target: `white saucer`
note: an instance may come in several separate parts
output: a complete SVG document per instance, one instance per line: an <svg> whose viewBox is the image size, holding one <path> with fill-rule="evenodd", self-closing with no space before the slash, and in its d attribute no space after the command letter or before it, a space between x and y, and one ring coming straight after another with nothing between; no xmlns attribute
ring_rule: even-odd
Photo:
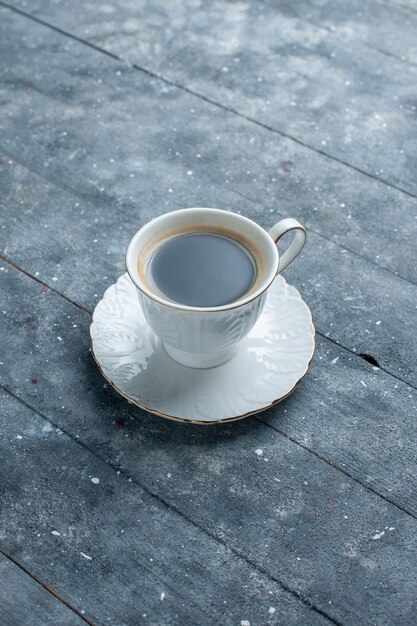
<svg viewBox="0 0 417 626"><path fill-rule="evenodd" d="M315 332L309 308L295 288L287 284L281 276L277 277L269 290L264 310L259 320L241 345L237 354L228 363L209 369L191 369L178 364L168 356L158 339L149 328L142 314L135 287L125 273L107 290L95 309L90 329L92 353L103 375L121 395L147 411L175 420L197 423L213 423L239 419L268 408L288 396L307 372L315 347Z"/></svg>

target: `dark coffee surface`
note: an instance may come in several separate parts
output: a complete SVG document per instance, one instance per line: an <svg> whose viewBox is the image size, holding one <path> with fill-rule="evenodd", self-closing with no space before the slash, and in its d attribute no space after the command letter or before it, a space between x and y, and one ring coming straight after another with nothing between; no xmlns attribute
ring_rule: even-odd
<svg viewBox="0 0 417 626"><path fill-rule="evenodd" d="M191 306L204 307L222 306L240 298L253 284L256 273L255 265L250 254L242 245L227 237L213 233L191 233L178 236L161 245L154 254L150 262L150 277L155 287L166 297L178 303Z"/></svg>

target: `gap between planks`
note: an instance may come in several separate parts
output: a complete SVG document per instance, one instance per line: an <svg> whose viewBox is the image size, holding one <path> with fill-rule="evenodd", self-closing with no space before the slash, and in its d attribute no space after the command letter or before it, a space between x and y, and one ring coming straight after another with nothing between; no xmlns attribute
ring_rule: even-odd
<svg viewBox="0 0 417 626"><path fill-rule="evenodd" d="M412 198L417 199L415 195L382 179L328 154L324 151L310 146L295 138L271 127L207 97L191 90L182 85L135 64L128 63L120 57L110 52L59 28L39 18L35 17L9 5L0 0L0 5L31 20L59 33L109 57L146 74L153 78L169 84L213 105L268 130L297 143L307 149L320 154L349 168L367 176ZM311 232L332 244L369 263L380 269L384 270L410 284L417 285L417 282L405 277L391 269L383 266L374 260L364 256L341 243L325 236L319 231L309 228ZM79 194L73 189L59 181L45 177L44 173L23 162L15 154L11 154L3 145L2 152L25 168L49 182L86 201L92 201L84 194ZM228 189L257 206L262 206L259 202L232 188ZM380 52L389 56L395 56L381 51ZM295 14L294 19L299 19Z"/></svg>
<svg viewBox="0 0 417 626"><path fill-rule="evenodd" d="M303 147L317 154L319 154L348 168L379 182L412 198L417 199L416 195L388 181L347 162L320 149L316 148L289 134L279 130L250 116L244 114L231 107L225 105L215 100L197 92L188 87L135 63L130 63L121 57L62 29L46 21L31 15L0 0L0 6L5 8L56 32L64 36L91 48L94 50L122 63L155 79L170 85L221 109L227 111L264 129L290 140Z"/></svg>
<svg viewBox="0 0 417 626"><path fill-rule="evenodd" d="M280 15L294 19L295 19L323 30L329 33L333 32L331 28L325 25L308 18L301 16L287 8L284 9L269 3L264 0L261 0L261 2L264 6Z"/></svg>
<svg viewBox="0 0 417 626"><path fill-rule="evenodd" d="M321 23L304 17L288 9L284 9L282 8L261 0L262 4L272 10L275 11L280 15L304 22L315 27L323 30L331 34L337 34L338 28L336 27L329 27ZM417 68L417 64L405 58L403 58L394 54L383 50L364 41L360 41L361 45L367 48L390 57L400 62ZM385 0L380 0L381 3L399 10L407 10L414 13L414 10L401 4L395 3L393 4Z"/></svg>
<svg viewBox="0 0 417 626"><path fill-rule="evenodd" d="M364 256L346 246L346 245L327 237L322 233L310 227L307 230L328 242L346 251L360 259L370 263L379 269L387 272L394 276L403 280L413 285L417 285L417 281L415 281L405 277L389 268L383 266L372 259ZM245 200L252 203L256 207L263 207L259 201L254 200L241 192L231 187L227 188L234 193L240 196ZM12 158L7 151L2 149L3 153ZM27 166L19 162L22 166L27 168ZM38 175L42 177L42 173Z"/></svg>
<svg viewBox="0 0 417 626"><path fill-rule="evenodd" d="M78 616L78 617L91 626L96 626L90 620L67 601L62 597L53 589L41 580L28 569L14 557L6 551L0 546L0 554L2 555L21 570L44 589L55 598Z"/></svg>
<svg viewBox="0 0 417 626"><path fill-rule="evenodd" d="M365 44L369 48L376 51L381 54L394 59L400 62L404 62L405 61L396 55L388 51L383 50L375 46L372 46ZM413 67L417 67L417 63L415 63L411 61L407 61L407 64Z"/></svg>
<svg viewBox="0 0 417 626"><path fill-rule="evenodd" d="M357 478L345 469L335 464L324 456L293 438L261 418L255 414L254 419L261 423L292 443L298 446L333 469L343 474L368 491L376 495L411 517L417 520L417 515L408 510L370 486ZM1 259L15 269L40 284L79 309L90 316L92 315L90 310L74 302L68 297L63 295L57 290L28 272L20 268L12 262L0 256ZM0 386L26 406L58 428L56 424L40 411L24 400L14 391L7 385L0 384ZM89 448L82 440L73 437L70 433L59 427L69 436L96 456L100 458L117 470L123 471L121 468L111 463L94 450ZM344 347L322 334L317 332L323 339L328 340L360 359L363 360L358 354ZM415 387L409 383L404 381L387 371L380 369L388 375L414 389ZM145 490L152 495L159 499L159 496L152 492L136 481ZM161 499L165 504L165 500Z"/></svg>
<svg viewBox="0 0 417 626"><path fill-rule="evenodd" d="M266 129L291 140L310 150L318 153L341 164L414 198L417 197L410 193L386 181L311 146L289 135L275 129L203 95L138 65L133 64L134 69L145 73L156 79L174 86L214 105L245 119ZM261 418L257 417L255 419L271 428L280 435L304 449L319 459L345 475L410 516L415 517L414 515L355 478L345 470L338 467L328 460L309 448L304 446L281 431L266 423ZM35 17L8 5L0 1L0 5L21 15L54 30L118 61L125 62L122 58ZM265 570L256 563L242 554L239 549L229 548L239 557L250 563L253 567L277 582L285 589L299 598L310 607L337 625L340 623L312 604L309 600ZM0 550L2 554L16 565L87 623L92 623L12 557ZM139 486L166 506L187 519L201 531L222 543L220 539L195 523L169 502L149 490L134 479L131 479ZM3 259L8 263L29 277L43 285L79 309L91 315L91 311L78 304L57 290L20 268L8 259ZM118 469L123 475L128 476L126 472L106 460L81 441L74 438L70 433L63 431L72 439L84 447L95 456L101 458L114 469ZM20 398L12 390L5 388L9 393L49 422L56 426L51 420ZM321 333L316 333L324 338L345 349L353 355L358 356L355 352L345 347ZM319 233L315 233L337 245L362 258L360 255L325 237ZM398 60L402 60L394 55L378 50L381 54L387 54ZM381 368L386 373L401 381L402 379ZM393 3L397 6L401 6L411 11L412 9ZM382 268L389 272L394 273L386 268ZM397 277L408 280L396 274ZM302 19L295 15L295 19ZM372 263L379 267L378 263ZM404 383L412 387L410 383ZM367 47L377 50L371 46Z"/></svg>
<svg viewBox="0 0 417 626"><path fill-rule="evenodd" d="M54 287L35 276L30 272L22 268L10 259L1 254L0 255L0 259L12 267L59 296L82 311L92 316L93 311L76 302L58 290ZM315 329L316 335L317 335L337 346L345 350L352 355L360 359L365 360L358 353L346 346L340 343L326 334ZM386 369L378 364L378 369L395 379L413 389L417 390L417 386L413 385L411 382L403 380L402 378ZM402 279L408 282L407 279Z"/></svg>
<svg viewBox="0 0 417 626"><path fill-rule="evenodd" d="M417 13L417 9L407 4L405 4L400 1L396 1L396 0L392 1L388 0L382 0L383 3L389 5L389 6L399 8L405 11L406 11L410 12L414 14Z"/></svg>
<svg viewBox="0 0 417 626"><path fill-rule="evenodd" d="M329 460L319 453L304 445L292 437L267 422L263 421L261 417L254 415L254 418L258 421L268 426L278 434L307 451L313 456L322 462L328 465L333 469L343 474L369 491L373 493L406 514L417 520L417 515L409 511L396 503L377 491L377 490L364 483L358 479L348 471Z"/></svg>
<svg viewBox="0 0 417 626"><path fill-rule="evenodd" d="M102 205L96 201L91 200L87 194L77 193L77 190L64 184L53 177L49 178L45 176L44 171L35 168L27 163L20 160L15 154L11 154L5 146L0 146L0 152L19 165L48 183L52 183L56 187L65 191L71 195L84 201L89 203L93 203L97 207ZM371 264L380 270L387 272L396 278L400 279L412 285L417 285L417 281L412 280L387 267L385 267L369 257L364 256L358 252L335 240L310 227L309 226L308 231L316 235L320 238L362 260ZM228 190L254 205L256 207L263 207L260 202L251 198L243 193L229 186ZM13 263L9 259L8 262ZM72 303L81 306L74 302Z"/></svg>
<svg viewBox="0 0 417 626"><path fill-rule="evenodd" d="M243 550L230 545L225 541L195 521L175 505L141 483L120 466L110 461L64 428L56 424L52 420L21 397L7 385L0 384L0 388L13 397L36 414L61 431L73 441L91 454L105 463L114 470L118 472L161 504L193 525L196 529L217 542L229 550L238 558L242 559L258 572L278 584L286 591L301 601L311 610L316 612L336 626L344 626L341 622L313 603L301 592L279 578L263 566L259 564L252 558L245 554ZM6 553L0 547L0 551L46 589L79 615L91 626L95 626L62 598L17 561Z"/></svg>

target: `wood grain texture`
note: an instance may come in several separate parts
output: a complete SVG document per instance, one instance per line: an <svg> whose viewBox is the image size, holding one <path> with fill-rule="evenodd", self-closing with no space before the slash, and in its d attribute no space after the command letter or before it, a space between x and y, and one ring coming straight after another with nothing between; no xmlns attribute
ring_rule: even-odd
<svg viewBox="0 0 417 626"><path fill-rule="evenodd" d="M332 31L346 44L346 50L349 51L349 44L353 46L360 42L389 55L394 56L405 62L417 64L417 45L416 41L417 23L417 14L413 12L401 1L397 4L384 0L369 0L365 3L358 0L350 0L348 4L342 0L303 0L295 2L288 0L264 0L271 8L303 20L309 21Z"/></svg>
<svg viewBox="0 0 417 626"><path fill-rule="evenodd" d="M389 3L394 5L395 6L412 10L412 11L417 12L417 4L416 0L387 0Z"/></svg>
<svg viewBox="0 0 417 626"><path fill-rule="evenodd" d="M13 0L14 6L55 25L55 30L8 9L0 9L0 130L1 248L9 262L0 267L3 335L0 375L7 392L0 397L0 462L1 468L0 547L93 623L121 625L313 624L409 626L416 614L417 545L416 390L417 347L414 340L417 270L416 258L415 77L412 11L370 0L362 15L347 21L356 4L299 2L300 20L288 14L286 0L228 3L171 2L74 3ZM294 215L309 227L308 248L286 275L308 301L321 334L310 374L292 396L266 413L239 423L202 429L167 422L130 406L103 381L88 353L89 314L105 288L124 270L123 251L136 228L166 210L192 205L218 206L241 212L268 228L283 216ZM47 610L48 594L43 586L38 606L34 579L20 571L27 581L7 594L7 612ZM360 359L354 352L371 354L392 376ZM406 49L407 62L388 57ZM20 605L16 592L31 589ZM50 616L62 605L54 598ZM59 27L91 43L77 41ZM131 60L146 71L130 67Z"/></svg>
<svg viewBox="0 0 417 626"><path fill-rule="evenodd" d="M293 408L288 414L279 407L267 414L272 424L338 466L344 467L356 477L416 515L417 492L415 488L417 479L413 466L416 410L415 391L405 384L369 366L357 357L325 340L318 340L318 351L313 363L313 374L303 383L306 389L287 401ZM9 232L3 241L6 254L25 270L90 311L103 292L124 270L121 250L127 245L128 231L135 228L135 218L125 213L122 223L126 233L112 226L112 211L80 201L76 220L72 219L75 198L19 166L6 164L0 171L0 184L5 192L3 199L14 220L9 219L0 233ZM341 308L337 313L344 329L351 328L351 336L356 341L367 304L363 295L365 281L358 282L357 298L353 297L347 286L351 283L351 273L362 277L360 265L352 266L347 262L338 270L339 278L332 286L340 291ZM377 318L368 326L383 335L391 351L397 346L399 361L404 347L412 344L408 340L410 326L405 325L393 343L386 328L386 303L391 299L385 282L372 274L368 277L369 293L377 283L381 291L380 313L384 321L379 324ZM316 309L334 314L337 301L323 300L323 292L314 269L314 254L308 254L304 272L294 278L304 287L310 282L305 278L313 269L311 283L315 288L314 296L309 298L316 319ZM329 256L329 245L324 251L317 246L316 253L327 267L338 267L338 255ZM370 341L366 338L357 348L369 352ZM398 475L394 470L398 453L405 463L398 465ZM92 257L100 267L100 273L91 270ZM395 313L396 305L392 302L392 329L396 324ZM412 303L407 314L413 319ZM76 335L69 343L83 340ZM48 228L38 229L39 224L47 224ZM81 316L85 329L88 322ZM294 400L301 397L301 406ZM397 397L401 405L397 411Z"/></svg>
<svg viewBox="0 0 417 626"><path fill-rule="evenodd" d="M109 201L102 205L80 199L20 167L8 162L5 156L0 167L0 183L3 189L2 204L7 207L0 232L0 245L8 259L90 311L104 291L124 270L124 252L130 238L138 227L152 217L152 205L145 204L138 210L128 205L120 207ZM381 367L412 384L417 385L417 344L408 340L415 324L417 287L310 232L307 245L301 256L285 272L287 279L298 287L311 308L317 330L358 354L371 354ZM272 216L229 192L225 192L228 207L241 212L267 228L280 217L276 212ZM220 192L202 184L212 199L220 197ZM152 194L152 189L141 187L141 194Z"/></svg>
<svg viewBox="0 0 417 626"><path fill-rule="evenodd" d="M254 418L223 426L195 428L165 421L130 406L103 382L88 352L87 328L90 316L14 269L3 272L6 335L10 337L5 358L3 383L55 424L159 498L252 563L304 597L339 623L408 624L414 610L415 552L417 545L417 521L398 506L416 501L409 488L416 477L410 464L416 439L407 429L414 428L411 413L416 404L405 394L405 385L397 392L390 376L375 372L366 364L349 380L358 379L354 394L333 396L331 414L339 416L340 432L331 442L333 451L343 445L343 433L349 431L349 420L368 419L365 396L360 401L361 379L370 390L393 386L386 398L385 412L380 409L378 427L389 431L388 415L395 409L397 431L392 443L399 443L404 427L404 467L399 455L384 454L373 445L374 423L370 424L366 436L355 438L355 448L345 456L339 472L289 439L294 407L299 416L314 422L314 437L326 436L325 424L320 432L321 418L329 419L323 402L330 402L325 388L323 399L318 399L319 383L302 384L293 397L296 407L287 401L269 412L270 419L287 418L288 437L284 437ZM355 473L354 458L361 457L365 446L368 460L368 475L373 477L372 487L378 488L377 474L390 475L395 493L391 494L397 506L369 491L342 471ZM64 444L59 454L68 471L77 472L72 449L66 453ZM347 378L341 367L355 367L359 362L325 366L342 375L334 384L338 390ZM334 355L321 348L310 375L321 377L319 363ZM111 506L122 516L124 493ZM16 361L15 354L25 354L25 371ZM95 459L88 474L97 476L99 462ZM123 527L122 522L112 519L112 528ZM42 447L45 464L49 456Z"/></svg>
<svg viewBox="0 0 417 626"><path fill-rule="evenodd" d="M4 626L54 626L58 624L69 626L85 626L87 622L53 595L26 573L17 565L0 553L0 623Z"/></svg>
<svg viewBox="0 0 417 626"><path fill-rule="evenodd" d="M145 491L125 475L112 468L60 430L12 397L2 393L0 435L4 476L3 498L7 506L1 509L2 544L10 552L81 611L95 624L130 626L134 624L163 624L194 625L235 624L246 619L254 623L326 625L330 622L250 564ZM35 598L28 597L26 607L29 612ZM270 621L270 606L276 607L276 616ZM17 595L10 597L10 606L15 606ZM79 622L58 620L54 623L70 624ZM31 621L30 624L47 624L51 622Z"/></svg>
<svg viewBox="0 0 417 626"><path fill-rule="evenodd" d="M136 216L136 225L163 211L184 206L216 206L241 210L271 226L279 215L293 215L305 223L309 229L371 261L417 283L417 264L413 241L417 227L417 200L282 137L129 67L10 11L2 8L0 25L3 29L1 61L3 65L1 86L2 108L0 147L10 156L47 178L121 217Z"/></svg>
<svg viewBox="0 0 417 626"><path fill-rule="evenodd" d="M416 392L407 385L393 378L326 340L318 338L316 352L309 375L302 384L300 392L287 399L286 404L278 406L260 416L300 444L310 449L372 488L417 517L417 477L413 460L416 455ZM72 305L69 309L76 312L68 317L58 318L50 329L52 336L47 336L49 349L59 348L66 359L74 359L74 366L83 362L84 340L88 335L89 316ZM92 373L88 368L81 373L68 369L66 384L63 371L61 386L63 397L72 395L72 391L84 379L88 381ZM43 303L43 295L36 300L36 308L41 307L41 312L33 315L28 305L23 329L37 330L40 321L46 313L48 302ZM34 371L35 386L26 380L24 397L29 400L38 397L42 407L43 395L39 398L39 372ZM29 332L29 347L23 345L25 352L37 346L33 359L44 363L43 348ZM36 294L39 287L42 294L52 294L55 308L62 298L48 290L48 286L34 285L30 292ZM11 291L14 280L21 276L18 271L4 264L5 279L9 280ZM93 368L94 376L91 387L97 386L100 390L108 387ZM117 406L124 407L123 419L130 414L130 408L124 400L118 396ZM62 367L59 351L49 368ZM94 411L96 399L94 394L89 410ZM24 284L31 285L31 280L22 277ZM13 388L17 393L21 387L15 383ZM12 384L14 379L11 373L7 383ZM69 332L67 340L61 334ZM41 332L48 333L48 325ZM60 408L58 403L50 408ZM16 376L20 364L16 364Z"/></svg>
<svg viewBox="0 0 417 626"><path fill-rule="evenodd" d="M248 141L248 123L181 92L132 70L118 77L119 64L76 42L68 42L59 35L6 10L11 43L7 50L3 97L7 99L0 143L12 158L3 157L5 201L10 210L5 214L4 250L30 273L41 272L44 279L81 304L91 307L100 296L110 275L113 279L123 271L123 251L134 230L156 214L181 206L212 205L238 210L269 228L279 218L291 213L312 228L308 210L294 210L298 189L302 197L302 178L281 186L279 200L262 199L265 176L262 164L254 157L267 158L275 169L281 154L274 135L261 128L255 142ZM300 288L311 307L319 331L353 351L372 355L384 369L416 385L417 345L408 340L417 301L416 287L342 247L312 233L304 254L288 269L287 278ZM415 274L416 256L413 250L416 201L408 198L405 204L393 204L393 197L385 204L387 217L378 215L376 187L374 222L364 231L365 217L352 220L352 214L344 205L345 224L354 224L347 238L347 246L361 238L364 251L385 250L392 272L401 258L404 271ZM10 166L15 157L49 180L73 192L77 199L47 187L44 197L41 182ZM389 237L389 206L398 207L396 240ZM32 44L44 51L29 67L26 62ZM91 258L98 259L103 273L90 272ZM380 197L387 187L366 178L366 187L376 184ZM203 158L196 157L200 138L206 150ZM323 196L332 193L323 175ZM253 179L243 175L249 167L255 167ZM31 27L22 40L21 29L29 23ZM399 325L397 311L401 310L404 321ZM221 137L231 137L232 141L220 142ZM323 227L332 207L323 216ZM175 125L167 128L167 116ZM350 187L356 189L355 181L349 179ZM337 224L338 212L330 223ZM42 59L48 58L48 72ZM196 118L191 124L188 112ZM20 95L16 106L16 88ZM45 253L39 258L38 249Z"/></svg>
<svg viewBox="0 0 417 626"><path fill-rule="evenodd" d="M308 22L280 14L264 3L246 2L241 3L216 1L208 3L191 0L170 3L158 2L149 3L130 0L109 8L98 1L72 4L70 9L63 3L39 2L35 15L126 60L236 111L337 159L415 195L417 191L416 163L417 147L413 137L417 130L415 88L417 68L361 44L341 41L340 36Z"/></svg>

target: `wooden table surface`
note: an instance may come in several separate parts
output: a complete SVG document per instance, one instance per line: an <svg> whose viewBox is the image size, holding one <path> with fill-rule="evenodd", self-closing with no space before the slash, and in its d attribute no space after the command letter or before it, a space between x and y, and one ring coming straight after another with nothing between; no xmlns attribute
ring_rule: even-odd
<svg viewBox="0 0 417 626"><path fill-rule="evenodd" d="M417 625L417 286L417 0L259 0L85 1L10 0L0 3L0 146L2 375L0 443L0 625L130 625L394 625ZM214 206L240 212L268 228L285 215L297 218L309 228L308 246L285 274L310 305L317 330L317 351L308 375L290 398L263 414L226 425L199 427L169 422L131 406L102 379L89 353L88 329L95 303L124 270L124 250L134 231L154 216L183 206Z"/></svg>

